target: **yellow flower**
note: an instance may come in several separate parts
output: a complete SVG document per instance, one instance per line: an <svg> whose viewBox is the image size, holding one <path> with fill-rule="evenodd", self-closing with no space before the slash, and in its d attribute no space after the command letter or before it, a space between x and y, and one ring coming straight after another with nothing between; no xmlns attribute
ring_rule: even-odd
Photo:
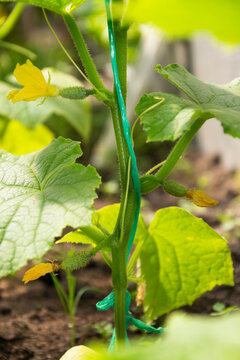
<svg viewBox="0 0 240 360"><path fill-rule="evenodd" d="M14 71L14 75L19 84L25 86L20 90L14 90L10 91L7 97L8 100L12 100L13 103L15 103L22 100L27 101L34 101L42 97L55 97L59 95L59 89L55 86L50 85L49 82L47 83L40 69L33 65L30 60L27 60L25 64L21 65L17 64Z"/></svg>
<svg viewBox="0 0 240 360"><path fill-rule="evenodd" d="M30 281L38 279L40 277L45 275L45 274L60 270L61 266L56 264L52 263L41 263L31 268L27 271L26 271L22 280L25 284L29 282Z"/></svg>
<svg viewBox="0 0 240 360"><path fill-rule="evenodd" d="M218 203L219 202L209 197L201 190L188 190L186 194L186 196L187 198L192 200L194 204L200 207L207 207L216 206Z"/></svg>

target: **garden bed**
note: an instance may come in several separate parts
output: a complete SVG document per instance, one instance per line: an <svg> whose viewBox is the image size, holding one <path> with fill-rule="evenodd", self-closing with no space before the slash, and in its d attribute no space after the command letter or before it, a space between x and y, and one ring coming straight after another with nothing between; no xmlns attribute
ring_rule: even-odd
<svg viewBox="0 0 240 360"><path fill-rule="evenodd" d="M57 359L70 347L70 329L69 324L51 281L51 277L24 285L21 281L24 270L23 268L17 275L11 278L5 278L0 280L0 360L23 360L32 359L36 360ZM218 158L205 158L192 155L190 163L193 168L194 178L189 177L181 168L175 175L177 180L186 185L192 186L194 181L201 176L209 174L211 169L211 177L208 181L207 192L210 196L220 201L218 208L206 209L201 215L205 221L222 234L226 233L229 239L235 271L235 287L223 286L219 287L197 299L192 306L186 307L182 310L193 313L208 314L213 313L213 304L220 302L227 306L240 306L240 247L237 239L236 226L225 228L226 223L222 222L219 214L231 211L233 218L238 216L238 208L236 204L236 198L238 193L236 175L224 172ZM84 293L78 308L76 324L77 344L85 344L96 340L107 341L112 329L107 324L113 324L113 311L100 312L96 311L96 302L100 300L111 291L111 273L100 257L96 256L87 267L77 272L77 287L92 286L99 288L102 292L98 293L91 291ZM176 199L165 194L160 190L158 190L148 196L145 212L150 213L160 207L170 205L175 205ZM139 310L132 304L133 313L137 311L139 316ZM100 204L96 205L104 206L102 199ZM138 335L131 333L129 337Z"/></svg>

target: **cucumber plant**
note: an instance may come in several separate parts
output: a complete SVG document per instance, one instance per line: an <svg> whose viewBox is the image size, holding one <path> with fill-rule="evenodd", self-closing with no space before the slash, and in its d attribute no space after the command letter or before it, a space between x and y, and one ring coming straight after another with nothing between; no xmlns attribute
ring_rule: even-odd
<svg viewBox="0 0 240 360"><path fill-rule="evenodd" d="M226 241L201 219L195 217L183 209L175 207L165 208L157 211L149 228L139 214L141 196L161 187L172 196L186 197L200 206L213 206L217 203L199 190L187 189L182 185L167 179L181 156L195 135L207 120L214 117L221 122L225 133L240 138L240 95L239 80L222 86L204 83L196 78L180 65L156 66L156 72L176 86L185 96L180 96L158 92L143 95L136 107L137 118L131 129L125 111L127 93L127 34L132 21L132 12L125 9L125 0L105 0L109 34L110 52L114 77L113 90L107 89L103 83L72 13L85 0L25 0L21 2L43 7L62 16L74 43L85 72L81 70L59 42L67 56L89 84L89 90L79 86L67 88L44 78L41 72L28 60L24 65L18 65L13 73L23 88L8 93L8 100L14 102L33 101L38 98L57 97L63 105L66 98L73 102L91 95L108 107L112 118L119 164L121 193L120 204L113 204L97 211L91 206L101 181L97 170L90 165L86 167L75 161L82 155L79 143L62 137L55 139L41 151L19 156L1 150L0 157L0 192L1 196L0 245L0 276L5 276L16 271L26 264L27 260L42 257L53 245L54 238L61 235L62 229L67 225L77 229L63 237L59 242L91 244L93 249L78 253L59 264L50 264L31 269L25 276L25 282L37 277L36 272L44 273L62 269L70 271L86 266L92 256L99 251L112 270L113 292L96 305L99 311L114 307L115 328L111 344L111 348L127 341L127 326L132 324L146 331L161 333L163 328L156 329L134 318L130 312L130 296L127 290L128 281L145 282L144 309L149 320L192 302L202 294L219 284L234 285L231 256ZM139 176L133 142L135 125L140 120L149 141L177 141L167 159L161 164ZM4 34L10 29L23 7L17 4L4 27ZM141 277L133 275L138 258L141 264ZM137 3L144 8L144 0L128 2L130 7ZM130 253L134 241L135 249ZM9 103L12 109L17 105ZM41 108L48 103L48 98Z"/></svg>

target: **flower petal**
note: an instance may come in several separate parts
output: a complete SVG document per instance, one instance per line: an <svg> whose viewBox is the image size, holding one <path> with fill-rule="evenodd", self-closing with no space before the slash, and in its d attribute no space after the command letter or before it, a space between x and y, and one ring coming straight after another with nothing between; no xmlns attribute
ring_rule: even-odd
<svg viewBox="0 0 240 360"><path fill-rule="evenodd" d="M36 88L32 86L26 86L20 90L16 94L12 99L12 102L15 103L22 100L27 101L34 101L38 99L39 98L46 96L46 90L45 93L42 89Z"/></svg>
<svg viewBox="0 0 240 360"><path fill-rule="evenodd" d="M17 64L15 69L14 71L14 75L17 80L21 85L26 86L31 85L36 87L38 88L42 87L46 89L47 83L40 69L33 65L30 60L27 60L25 64L21 65Z"/></svg>
<svg viewBox="0 0 240 360"><path fill-rule="evenodd" d="M12 100L13 103L23 100L26 101L33 101L39 98L44 97L55 97L59 95L59 89L55 86L51 85L47 83L40 69L33 65L30 60L27 60L25 64L21 65L17 64L17 65L14 71L14 75L19 83L24 86L22 90L14 90L9 93L7 97L8 100Z"/></svg>
<svg viewBox="0 0 240 360"><path fill-rule="evenodd" d="M20 90L13 90L9 92L7 96L7 100L11 100L15 98L14 97L18 94Z"/></svg>
<svg viewBox="0 0 240 360"><path fill-rule="evenodd" d="M45 275L45 274L53 272L59 270L60 266L53 263L41 263L31 268L27 271L26 271L22 280L25 284L29 282L37 279L40 277Z"/></svg>
<svg viewBox="0 0 240 360"><path fill-rule="evenodd" d="M209 207L216 206L218 203L219 202L209 197L201 190L189 190L188 192L187 190L186 196L187 198L192 200L194 204L200 207Z"/></svg>

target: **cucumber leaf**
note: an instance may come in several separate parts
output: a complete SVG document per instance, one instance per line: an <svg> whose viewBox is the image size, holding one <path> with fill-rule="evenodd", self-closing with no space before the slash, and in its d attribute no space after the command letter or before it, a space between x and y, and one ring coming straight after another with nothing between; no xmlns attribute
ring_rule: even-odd
<svg viewBox="0 0 240 360"><path fill-rule="evenodd" d="M57 13L61 14L67 11L69 13L73 11L85 2L87 0L70 0L72 1L66 0L20 0L22 1L14 0L0 0L0 2L21 2L27 4L38 6L42 7Z"/></svg>
<svg viewBox="0 0 240 360"><path fill-rule="evenodd" d="M240 137L240 82L238 78L229 84L223 85L214 85L202 82L187 71L184 67L177 64L172 64L162 68L159 64L156 68L159 73L171 82L187 95L190 100L174 95L157 92L149 94L144 94L136 107L136 114L141 115L141 121L148 136L148 141L154 141L175 140L188 130L197 117L203 117L206 119L215 118L221 122L224 132L234 137Z"/></svg>
<svg viewBox="0 0 240 360"><path fill-rule="evenodd" d="M196 1L188 0L171 0L170 2L163 0L128 0L128 5L125 17L125 21L141 23L149 23L158 27L166 33L166 35L175 38L185 38L194 33L199 32L207 34L215 35L219 40L233 44L240 43L240 30L239 23L240 3L238 0L200 0Z"/></svg>
<svg viewBox="0 0 240 360"><path fill-rule="evenodd" d="M120 204L113 204L104 207L94 212L92 216L92 225L87 227L80 227L77 231L71 232L67 234L61 239L57 243L69 242L74 243L93 244L91 245L97 244L113 232L115 227L120 207ZM135 239L135 243L142 240L143 238L147 236L147 226L144 221L142 216L140 215L136 234Z"/></svg>
<svg viewBox="0 0 240 360"><path fill-rule="evenodd" d="M59 240L56 242L57 244L66 242L69 243L75 243L88 244L95 245L105 238L105 237L96 227L92 226L84 226L75 231L70 232L64 236Z"/></svg>
<svg viewBox="0 0 240 360"><path fill-rule="evenodd" d="M120 204L114 204L112 205L108 205L93 213L92 220L93 223L97 228L105 230L110 234L114 231L114 230L119 212L120 206ZM139 218L136 234L134 241L136 243L140 241L146 236L147 232L147 226L142 216L140 214Z"/></svg>
<svg viewBox="0 0 240 360"><path fill-rule="evenodd" d="M191 305L193 301L207 291L209 291L217 285L234 285L233 278L233 270L231 256L226 241L201 219L195 217L183 209L173 207L158 210L149 228L149 237L145 240L142 251L140 255L141 263L141 271L146 283L146 293L144 304L147 316L151 319L153 319L172 310L185 305Z"/></svg>
<svg viewBox="0 0 240 360"><path fill-rule="evenodd" d="M0 151L0 210L1 214L0 227L0 256L2 260L0 264L0 277L14 272L26 264L28 259L39 258L52 247L54 237L60 236L63 228L68 225L74 227L91 224L92 202L96 196L95 189L100 184L100 179L95 169L91 166L85 167L74 162L82 153L78 143L61 137L52 141L49 146L37 152L26 155L18 156Z"/></svg>
<svg viewBox="0 0 240 360"><path fill-rule="evenodd" d="M6 129L0 135L0 149L4 150L11 153L15 155L23 155L27 154L31 152L38 151L49 144L53 139L54 135L46 126L42 124L38 125L35 129L30 129L19 122L14 120L8 121L0 118L0 128L6 121Z"/></svg>
<svg viewBox="0 0 240 360"><path fill-rule="evenodd" d="M163 337L156 341L149 341L145 343L141 341L136 341L129 347L120 346L117 352L107 352L104 348L100 350L99 346L95 351L85 346L76 346L69 349L59 360L73 360L77 359L92 360L144 360L148 359L155 360L198 360L202 359L209 360L239 360L240 346L239 338L240 328L240 311L227 316L215 318L207 316L192 315L179 313L175 313L170 315L166 323L167 329Z"/></svg>

